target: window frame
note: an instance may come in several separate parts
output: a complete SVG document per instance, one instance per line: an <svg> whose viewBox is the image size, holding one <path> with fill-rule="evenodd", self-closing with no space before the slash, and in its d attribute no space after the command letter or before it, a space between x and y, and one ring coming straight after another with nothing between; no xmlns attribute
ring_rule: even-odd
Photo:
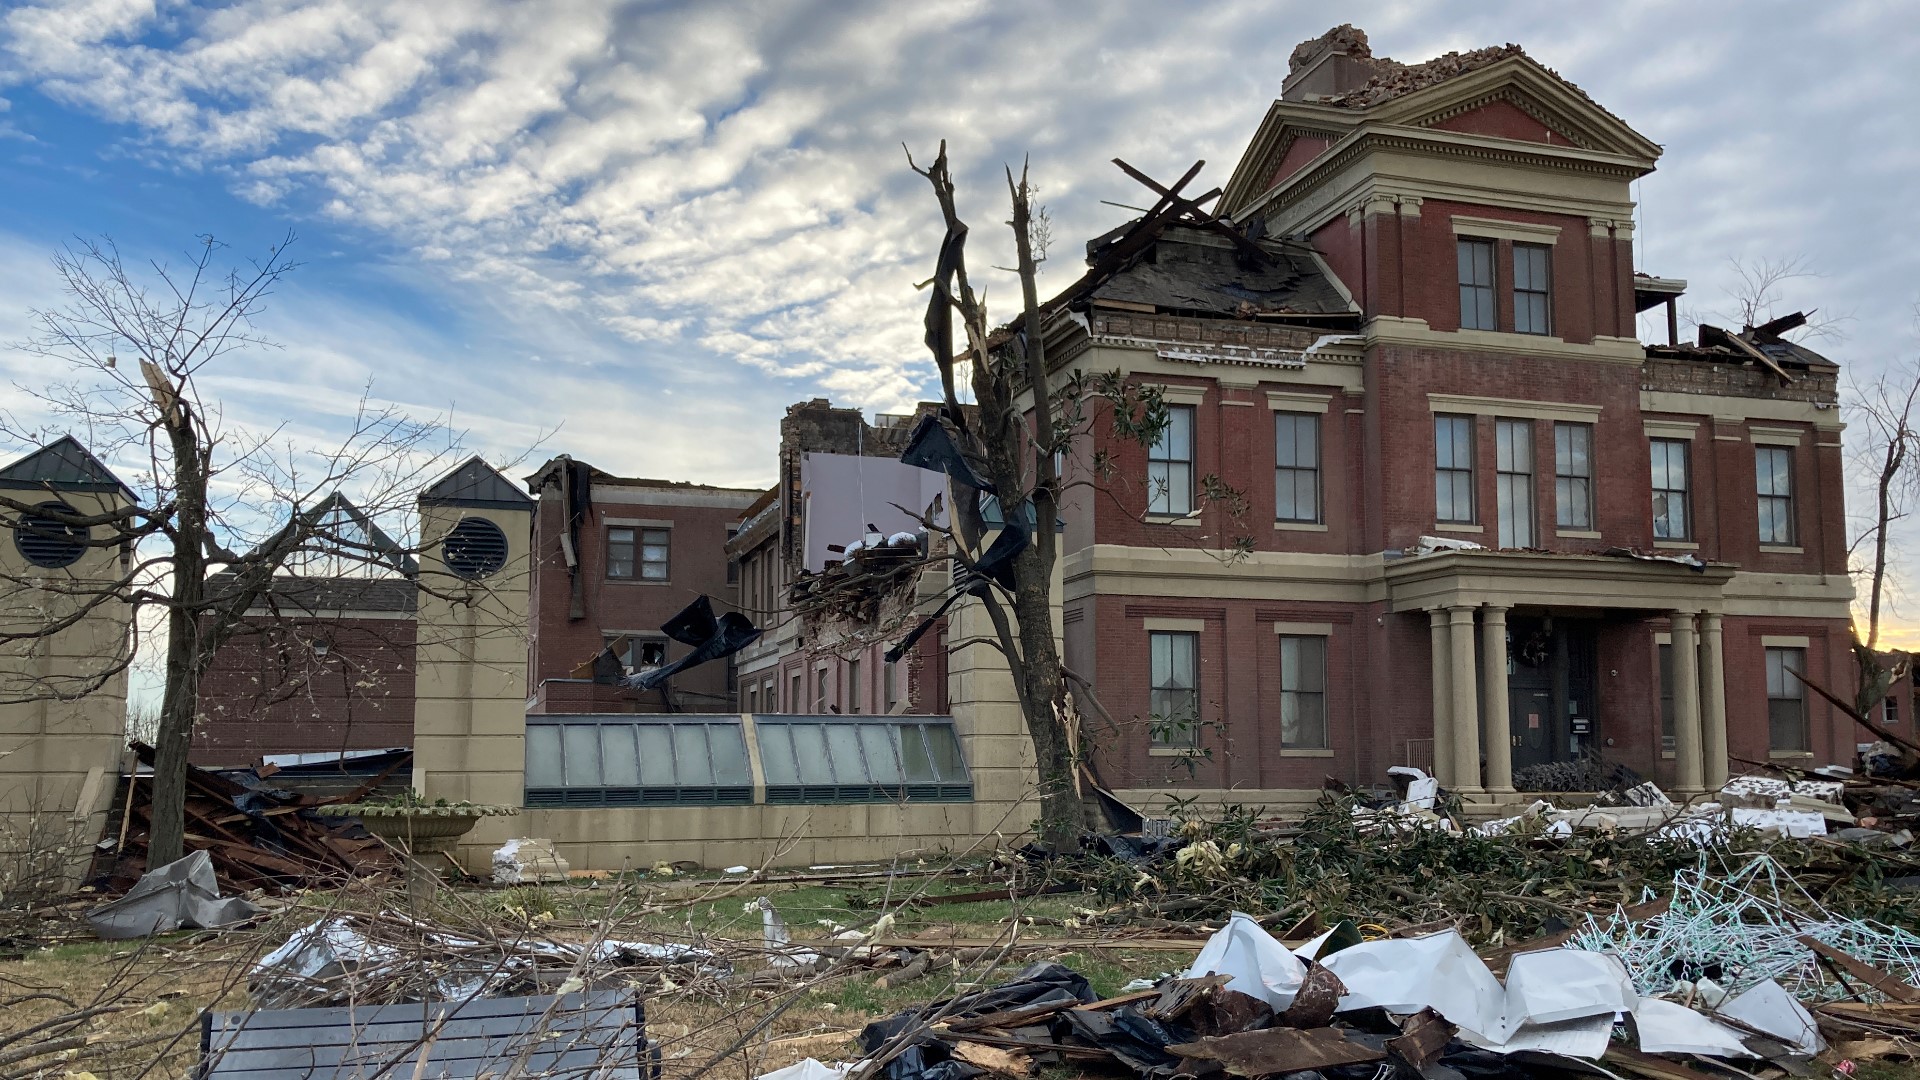
<svg viewBox="0 0 1920 1080"><path fill-rule="evenodd" d="M605 528L605 577L610 580L636 580L638 572L639 536L640 529L636 526L618 526L610 525ZM625 550L624 570L615 569L623 563L616 560L616 553Z"/></svg>
<svg viewBox="0 0 1920 1080"><path fill-rule="evenodd" d="M720 714L695 718L687 715L657 716L611 714L604 716L528 717L528 755L550 739L560 783L539 783L532 758L525 761L526 784L523 804L531 808L639 807L653 805L741 805L753 802L753 780L744 724L737 718ZM614 729L631 729L628 742L635 752L633 783L606 783L608 743L620 741ZM666 767L672 775L670 783L649 782L641 731L665 728ZM590 743L595 783L574 783L568 757L583 748ZM681 753L697 740L703 748L704 774L682 777ZM722 766L717 738L733 740L723 748L729 760ZM699 734L682 735L683 727Z"/></svg>
<svg viewBox="0 0 1920 1080"><path fill-rule="evenodd" d="M636 542L635 547L635 579L652 583L665 583L671 581L671 554L672 528L663 526L640 526L634 528ZM646 552L648 547L658 547L663 555L657 560L648 558ZM659 566L658 574L649 572L649 566Z"/></svg>
<svg viewBox="0 0 1920 1080"><path fill-rule="evenodd" d="M1432 428L1434 436L1435 520L1437 524L1477 525L1477 427L1474 415L1435 413ZM1466 517L1446 517L1442 509L1459 509L1460 485L1462 478L1465 483ZM1457 464L1460 439L1451 426L1457 424L1465 436L1465 466ZM1440 494L1442 478L1448 481L1450 507L1442 507ZM1450 432L1443 447L1441 437L1443 431Z"/></svg>
<svg viewBox="0 0 1920 1080"><path fill-rule="evenodd" d="M960 735L950 717L804 714L757 722L755 727L767 805L906 802L970 802L973 798L971 770ZM804 727L820 754L803 760L800 737L794 733ZM893 753L880 761L878 773L870 757L882 738ZM925 768L922 776L912 776L916 763ZM817 765L825 768L825 777L812 767ZM874 737L875 730L889 733Z"/></svg>
<svg viewBox="0 0 1920 1080"><path fill-rule="evenodd" d="M1323 452L1321 415L1317 413L1279 410L1274 412L1275 476L1275 521L1304 524L1320 524L1325 519L1322 479ZM1302 425L1310 427L1311 464L1299 464ZM1311 502L1311 512L1303 517L1297 513L1304 482ZM1288 515L1282 509L1289 500L1282 498L1283 491L1289 492L1296 514ZM1290 434L1288 451L1283 452L1282 442L1283 427Z"/></svg>
<svg viewBox="0 0 1920 1080"><path fill-rule="evenodd" d="M1686 542L1693 540L1691 504L1691 456L1692 442L1688 439L1654 437L1649 439L1650 457L1650 481L1652 485L1652 502L1650 506L1653 536L1656 541ZM1666 514L1660 512L1662 497L1673 499L1677 494L1681 529L1679 533L1662 532L1662 520L1673 517L1671 503ZM1677 450L1681 471L1681 486L1677 488L1660 486L1663 456L1667 481L1672 482L1673 456Z"/></svg>
<svg viewBox="0 0 1920 1080"><path fill-rule="evenodd" d="M1456 238L1456 265L1459 293L1459 327L1464 330L1498 331L1498 242L1492 238L1461 236ZM1484 258L1485 281L1481 280L1481 254Z"/></svg>
<svg viewBox="0 0 1920 1080"><path fill-rule="evenodd" d="M1787 674L1789 659L1795 663L1791 669L1805 675L1808 649L1803 646L1763 646L1769 732L1769 753L1783 755L1803 755L1812 751L1810 715L1805 684ZM1797 712L1798 745L1781 745L1780 732L1781 718L1775 711L1789 702Z"/></svg>
<svg viewBox="0 0 1920 1080"><path fill-rule="evenodd" d="M1548 337L1553 333L1552 276L1553 246L1515 241L1512 246L1514 264L1513 277L1513 306L1514 332ZM1536 255L1540 261L1537 267L1528 267L1526 273L1522 272L1523 255L1530 263ZM1534 307L1538 308L1538 326L1536 326ZM1534 281L1535 269L1542 280Z"/></svg>
<svg viewBox="0 0 1920 1080"><path fill-rule="evenodd" d="M1594 424L1557 420L1554 424L1555 440L1555 481L1556 527L1580 531L1593 531L1595 518L1593 449ZM1584 441L1584 466L1575 465L1573 442ZM1577 507L1578 515L1568 514ZM1585 472L1574 471L1583 467Z"/></svg>
<svg viewBox="0 0 1920 1080"><path fill-rule="evenodd" d="M862 678L864 664L859 656L847 659L845 676L847 685L846 696L847 713L857 715L863 712Z"/></svg>
<svg viewBox="0 0 1920 1080"><path fill-rule="evenodd" d="M1537 547L1539 538L1536 506L1535 442L1536 438L1535 424L1531 419L1495 418L1496 510L1496 547L1521 549Z"/></svg>
<svg viewBox="0 0 1920 1080"><path fill-rule="evenodd" d="M1755 446L1756 506L1760 544L1767 546L1792 546L1797 543L1797 523L1795 519L1794 476L1795 457L1793 447L1762 444ZM1784 460L1784 472L1776 465L1770 466L1763 475L1760 465L1776 457ZM1785 492L1769 490L1769 481L1784 479ZM1778 530L1770 534L1770 526Z"/></svg>
<svg viewBox="0 0 1920 1080"><path fill-rule="evenodd" d="M1280 726L1281 747L1283 751L1331 751L1331 727L1327 701L1327 636L1323 634L1276 634L1279 646ZM1318 711L1318 742L1299 741L1290 736L1288 728L1290 711L1298 725L1301 707L1309 703ZM1311 641L1314 653L1312 679L1305 680L1318 686L1289 686L1290 682L1298 683L1309 670L1309 663L1301 651ZM1294 670L1290 673L1287 661L1290 642L1297 659Z"/></svg>
<svg viewBox="0 0 1920 1080"><path fill-rule="evenodd" d="M1200 633L1192 630L1148 630L1148 665L1147 663L1149 746L1156 749L1192 750L1198 748L1201 719L1200 678ZM1171 711L1160 708L1163 698L1181 694L1188 699L1185 707L1191 714L1183 719L1174 717ZM1176 648L1185 648L1192 686L1180 686L1175 682L1179 661ZM1164 639L1168 644L1167 669L1164 675L1158 670L1159 654L1158 643Z"/></svg>
<svg viewBox="0 0 1920 1080"><path fill-rule="evenodd" d="M1197 441L1197 407L1191 404L1168 404L1168 423L1147 450L1147 513L1152 518L1180 518L1190 516L1194 510L1195 461ZM1184 457L1176 457L1171 442L1177 426L1176 417L1184 419ZM1175 486L1175 473L1184 468L1184 484Z"/></svg>

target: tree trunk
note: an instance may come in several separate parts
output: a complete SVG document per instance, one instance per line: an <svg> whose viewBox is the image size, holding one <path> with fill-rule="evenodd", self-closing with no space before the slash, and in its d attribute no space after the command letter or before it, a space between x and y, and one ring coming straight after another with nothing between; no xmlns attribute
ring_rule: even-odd
<svg viewBox="0 0 1920 1080"><path fill-rule="evenodd" d="M206 474L203 458L184 408L177 407L168 425L173 443L176 496L179 508L172 540L172 594L169 608L166 683L156 741L149 843L148 868L154 869L184 856L185 799L189 752L197 710L198 686L205 665L200 643L201 617L205 595Z"/></svg>

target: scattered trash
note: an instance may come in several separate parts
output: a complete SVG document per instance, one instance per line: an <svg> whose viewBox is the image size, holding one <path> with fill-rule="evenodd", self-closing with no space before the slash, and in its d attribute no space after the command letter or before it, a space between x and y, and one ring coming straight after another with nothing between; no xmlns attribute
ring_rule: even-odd
<svg viewBox="0 0 1920 1080"><path fill-rule="evenodd" d="M493 852L492 859L493 880L498 884L542 883L568 880L570 873L569 865L558 853L552 840L522 838L509 840Z"/></svg>
<svg viewBox="0 0 1920 1080"><path fill-rule="evenodd" d="M105 940L140 938L185 928L211 929L244 922L262 913L262 909L240 897L221 898L210 855L203 849L145 874L124 896L88 912L85 917L97 935Z"/></svg>

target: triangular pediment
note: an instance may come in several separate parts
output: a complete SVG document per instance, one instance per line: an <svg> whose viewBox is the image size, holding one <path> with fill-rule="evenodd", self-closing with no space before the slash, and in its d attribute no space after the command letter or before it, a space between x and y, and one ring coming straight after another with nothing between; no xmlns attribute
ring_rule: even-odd
<svg viewBox="0 0 1920 1080"><path fill-rule="evenodd" d="M476 455L421 493L418 500L421 504L455 505L530 510L534 501L509 479Z"/></svg>
<svg viewBox="0 0 1920 1080"><path fill-rule="evenodd" d="M1652 161L1658 158L1661 148L1590 99L1587 95L1526 55L1515 55L1483 67L1383 101L1365 110L1366 120L1523 141L1543 142Z"/></svg>
<svg viewBox="0 0 1920 1080"><path fill-rule="evenodd" d="M132 491L72 436L65 436L0 469L0 487L20 489L118 492L131 502L134 498Z"/></svg>

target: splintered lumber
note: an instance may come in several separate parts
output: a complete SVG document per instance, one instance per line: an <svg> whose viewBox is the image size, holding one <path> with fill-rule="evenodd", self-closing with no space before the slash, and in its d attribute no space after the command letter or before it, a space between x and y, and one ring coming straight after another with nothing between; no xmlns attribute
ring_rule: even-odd
<svg viewBox="0 0 1920 1080"><path fill-rule="evenodd" d="M1877 991L1898 1002L1907 1004L1920 1003L1920 989L1892 975L1807 935L1801 935L1796 939L1816 954Z"/></svg>
<svg viewBox="0 0 1920 1080"><path fill-rule="evenodd" d="M1031 1076L1034 1071L1034 1063L1031 1057L1008 1050L979 1043L959 1043L953 1051L954 1058L997 1075L1017 1077Z"/></svg>

